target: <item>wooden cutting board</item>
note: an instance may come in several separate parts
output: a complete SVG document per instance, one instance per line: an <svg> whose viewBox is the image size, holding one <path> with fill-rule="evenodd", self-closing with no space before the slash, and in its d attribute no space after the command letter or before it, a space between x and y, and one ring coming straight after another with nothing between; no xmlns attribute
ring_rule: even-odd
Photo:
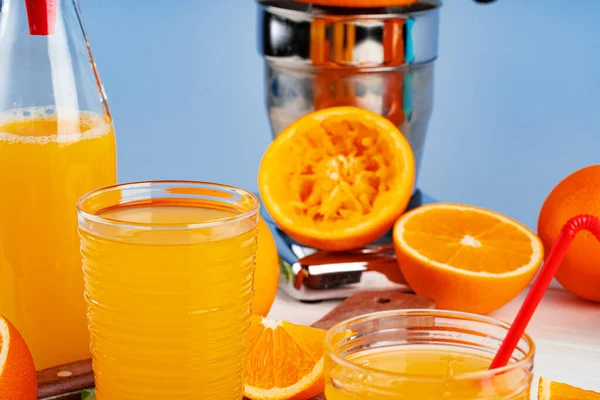
<svg viewBox="0 0 600 400"><path fill-rule="evenodd" d="M324 329L328 329L339 322L357 316L369 313L389 310L423 308L434 308L434 302L428 299L399 291L373 291L357 293L347 299L312 326ZM81 396L81 391L94 386L93 374L90 359L38 372L38 380L39 386L38 399L67 400L79 400ZM325 400L324 396L318 396L313 400Z"/></svg>

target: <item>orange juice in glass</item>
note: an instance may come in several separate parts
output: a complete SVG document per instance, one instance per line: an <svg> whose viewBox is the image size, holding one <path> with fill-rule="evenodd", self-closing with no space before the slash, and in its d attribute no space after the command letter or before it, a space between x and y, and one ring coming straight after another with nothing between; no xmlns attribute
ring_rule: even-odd
<svg viewBox="0 0 600 400"><path fill-rule="evenodd" d="M78 204L85 287L97 398L101 400L166 399L190 399L237 400L242 399L244 362L249 329L256 248L259 201L252 193L231 187L206 183L180 182L147 182L120 185L93 192L81 199Z"/></svg>
<svg viewBox="0 0 600 400"><path fill-rule="evenodd" d="M41 369L83 359L89 358L89 348L77 225L76 201L82 195L94 189L116 183L115 141L112 123L109 117L88 112L59 109L52 107L14 109L0 114L0 186L4 189L0 201L0 304L0 312L18 328L31 350L37 368Z"/></svg>
<svg viewBox="0 0 600 400"><path fill-rule="evenodd" d="M439 399L458 400L522 400L529 399L533 365L534 345L530 337L525 334L513 354L511 362L507 367L494 370L487 370L509 327L505 323L486 317L463 313L435 310L410 310L377 313L355 318L337 325L329 331L326 337L325 375L327 400L435 400Z"/></svg>

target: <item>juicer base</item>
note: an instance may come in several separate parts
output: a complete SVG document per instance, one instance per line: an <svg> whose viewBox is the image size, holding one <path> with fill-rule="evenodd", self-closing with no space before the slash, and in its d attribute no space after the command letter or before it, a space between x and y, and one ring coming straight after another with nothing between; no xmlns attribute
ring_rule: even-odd
<svg viewBox="0 0 600 400"><path fill-rule="evenodd" d="M264 209L261 214L270 227L276 242L280 259L280 276L279 287L282 292L297 300L304 302L316 302L324 300L346 298L359 291L396 289L410 291L405 284L398 283L399 279L392 281L385 275L379 271L372 270L367 267L368 263L352 262L341 264L321 266L317 273L312 273L297 261L302 258L317 253L318 250L300 244L279 229ZM407 210L413 209L421 205L433 203L437 201L418 190L413 196ZM374 244L390 243L393 239L391 230ZM390 267L396 272L395 260L390 259L394 263Z"/></svg>

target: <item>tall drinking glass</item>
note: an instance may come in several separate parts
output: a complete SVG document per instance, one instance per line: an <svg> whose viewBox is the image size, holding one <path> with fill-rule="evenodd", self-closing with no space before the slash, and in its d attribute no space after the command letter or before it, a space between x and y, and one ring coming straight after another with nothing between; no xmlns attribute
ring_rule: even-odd
<svg viewBox="0 0 600 400"><path fill-rule="evenodd" d="M456 400L529 400L535 346L530 337L525 334L521 339L508 366L492 370L488 370L494 356L509 329L509 325L488 317L464 313L436 310L410 310L377 313L358 317L338 324L327 333L325 366L326 400L435 400L439 399Z"/></svg>
<svg viewBox="0 0 600 400"><path fill-rule="evenodd" d="M232 187L210 183L163 181L125 184L102 189L89 193L78 202L79 222L85 286L97 398L101 400L179 399L241 400L243 390L243 374L250 319L256 249L259 200L251 193Z"/></svg>

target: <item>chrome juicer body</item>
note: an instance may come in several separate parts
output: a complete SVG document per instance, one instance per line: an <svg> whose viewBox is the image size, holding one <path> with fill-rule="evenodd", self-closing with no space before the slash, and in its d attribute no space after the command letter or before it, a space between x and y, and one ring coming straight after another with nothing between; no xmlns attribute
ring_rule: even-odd
<svg viewBox="0 0 600 400"><path fill-rule="evenodd" d="M371 9L318 8L288 0L259 0L259 49L266 61L266 104L274 137L297 119L313 111L334 106L357 106L381 114L396 124L408 140L414 152L418 176L428 124L432 113L434 65L438 52L439 11L441 4L438 0L423 0L410 7ZM390 236L367 248L345 253L324 253L299 244L278 229L265 213L266 219L274 229L281 260L280 289L297 300L312 301L346 297L359 290L396 287L405 288L390 247ZM429 201L416 187L410 207L414 207Z"/></svg>

